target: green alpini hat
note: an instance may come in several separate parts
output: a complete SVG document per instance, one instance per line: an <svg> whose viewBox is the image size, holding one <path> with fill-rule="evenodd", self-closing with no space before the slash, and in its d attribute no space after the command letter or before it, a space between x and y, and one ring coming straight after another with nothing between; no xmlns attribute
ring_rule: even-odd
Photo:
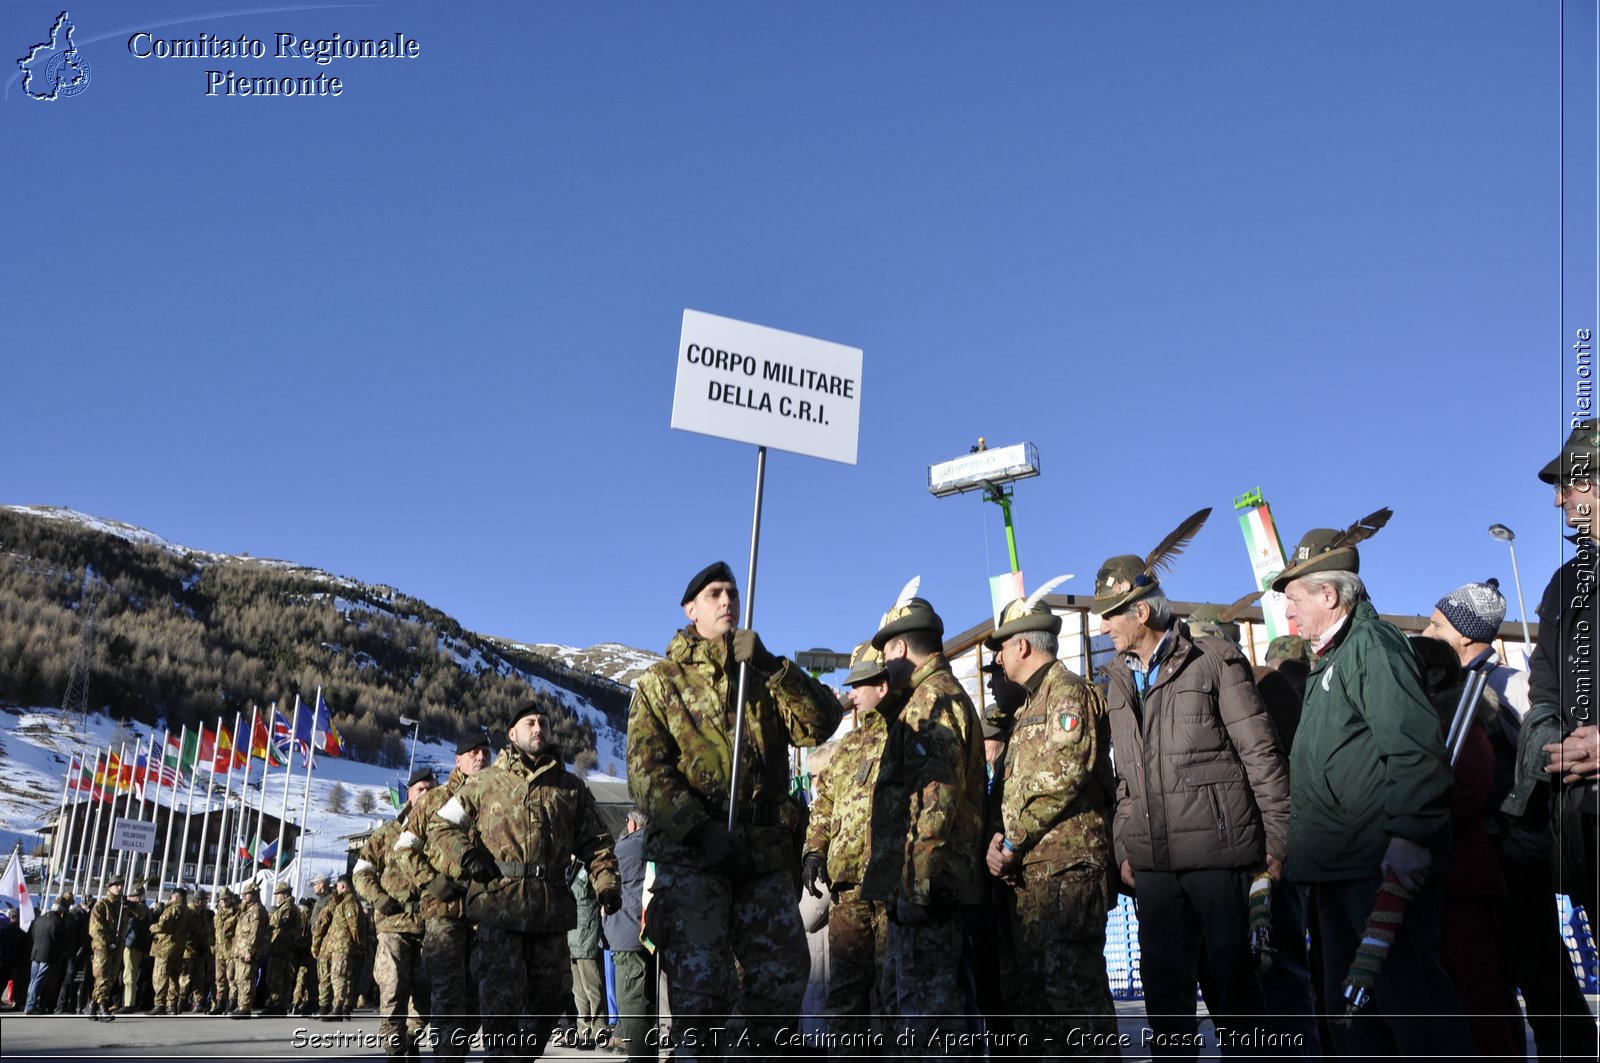
<svg viewBox="0 0 1600 1063"><path fill-rule="evenodd" d="M1032 594L1024 598L1014 599L1002 610L994 632L984 640L984 644L990 651L998 651L1009 638L1020 633L1032 631L1047 631L1052 634L1059 634L1062 624L1062 618L1054 613L1042 599L1058 586L1073 577L1070 573L1048 581Z"/></svg>
<svg viewBox="0 0 1600 1063"><path fill-rule="evenodd" d="M850 668L844 682L844 686L851 687L866 683L880 681L887 676L882 653L872 648L871 642L864 642L856 647L852 654Z"/></svg>
<svg viewBox="0 0 1600 1063"><path fill-rule="evenodd" d="M907 631L916 630L930 630L942 638L944 631L944 623L928 601L915 596L920 586L920 576L915 576L906 584L893 607L885 614L880 624L880 628L871 640L872 649L881 651L891 638Z"/></svg>
<svg viewBox="0 0 1600 1063"><path fill-rule="evenodd" d="M1159 588L1158 576L1195 536L1212 512L1208 506L1187 518L1148 555L1142 558L1136 555L1121 555L1110 558L1101 567L1096 578L1094 600L1089 610L1097 615L1114 612L1149 595Z"/></svg>
<svg viewBox="0 0 1600 1063"><path fill-rule="evenodd" d="M1294 579L1319 572L1336 571L1359 573L1360 560L1356 545L1376 534L1392 517L1392 510L1386 507L1366 516L1343 530L1321 528L1308 531L1298 543L1289 566L1272 579L1271 589L1282 592Z"/></svg>
<svg viewBox="0 0 1600 1063"><path fill-rule="evenodd" d="M1236 621L1241 612L1261 597L1264 591L1254 591L1226 607L1221 607L1207 603L1198 606L1187 616L1187 625L1192 635L1218 637L1236 643L1241 642L1241 630Z"/></svg>

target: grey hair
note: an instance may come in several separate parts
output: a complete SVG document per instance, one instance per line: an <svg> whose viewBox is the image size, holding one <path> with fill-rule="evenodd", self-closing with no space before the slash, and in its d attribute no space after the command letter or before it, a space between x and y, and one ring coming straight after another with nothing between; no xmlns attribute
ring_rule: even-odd
<svg viewBox="0 0 1600 1063"><path fill-rule="evenodd" d="M1055 657L1058 653L1058 638L1056 634L1042 630L1021 632L1017 637L1024 639L1035 651Z"/></svg>
<svg viewBox="0 0 1600 1063"><path fill-rule="evenodd" d="M1351 607L1367 600L1369 596L1361 578L1354 572L1335 570L1310 574L1302 578L1314 586L1329 586L1333 588L1341 605Z"/></svg>
<svg viewBox="0 0 1600 1063"><path fill-rule="evenodd" d="M1162 589L1158 588L1145 597L1134 603L1135 606L1141 602L1146 603L1149 608L1149 626L1156 628L1165 628L1170 625L1172 614L1171 603Z"/></svg>

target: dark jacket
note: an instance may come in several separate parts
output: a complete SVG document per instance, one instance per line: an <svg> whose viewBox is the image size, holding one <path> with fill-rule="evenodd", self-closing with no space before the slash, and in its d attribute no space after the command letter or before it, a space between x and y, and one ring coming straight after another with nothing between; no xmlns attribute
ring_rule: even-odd
<svg viewBox="0 0 1600 1063"><path fill-rule="evenodd" d="M1118 659L1108 666L1111 731L1118 800L1113 830L1114 859L1137 870L1175 871L1214 868L1255 868L1269 853L1283 860L1288 846L1289 782L1284 755L1245 658L1230 643L1206 636L1192 641L1184 624L1173 624L1154 684L1141 699L1130 667Z"/></svg>
<svg viewBox="0 0 1600 1063"><path fill-rule="evenodd" d="M1419 662L1401 631L1379 617L1370 602L1361 602L1327 651L1313 663L1292 755L1292 799L1288 874L1299 881L1340 881L1376 876L1391 836L1432 847L1447 844L1451 779L1438 715L1424 696Z"/></svg>
<svg viewBox="0 0 1600 1063"><path fill-rule="evenodd" d="M1555 705L1561 713L1564 734L1569 734L1578 727L1598 723L1594 662L1596 658L1596 545L1591 539L1579 538L1576 555L1558 569L1545 590L1537 611L1541 633L1531 656L1529 682L1530 703ZM1593 815L1600 807L1595 780L1577 784L1573 800L1583 812Z"/></svg>
<svg viewBox="0 0 1600 1063"><path fill-rule="evenodd" d="M32 937L31 963L56 963L65 961L71 953L74 945L71 925L58 910L50 909L36 918L29 929Z"/></svg>
<svg viewBox="0 0 1600 1063"><path fill-rule="evenodd" d="M568 886L573 896L577 913L577 923L567 934L569 956L573 959L596 959L599 953L601 927L598 901L586 871L575 864L568 868Z"/></svg>
<svg viewBox="0 0 1600 1063"><path fill-rule="evenodd" d="M622 900L620 908L610 916L603 916L603 935L608 948L613 951L639 952L644 950L640 940L642 909L642 891L645 874L644 843L644 830L637 830L618 839L615 846L615 855L618 862Z"/></svg>

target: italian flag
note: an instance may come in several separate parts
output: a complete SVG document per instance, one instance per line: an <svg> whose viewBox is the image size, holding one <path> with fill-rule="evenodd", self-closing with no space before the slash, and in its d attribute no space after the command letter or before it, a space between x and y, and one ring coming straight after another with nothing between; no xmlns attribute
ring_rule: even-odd
<svg viewBox="0 0 1600 1063"><path fill-rule="evenodd" d="M1261 603L1269 640L1285 634L1297 634L1296 627L1287 620L1284 594L1269 590L1271 579L1286 567L1281 541L1268 505L1256 491L1235 503L1257 587L1265 591Z"/></svg>

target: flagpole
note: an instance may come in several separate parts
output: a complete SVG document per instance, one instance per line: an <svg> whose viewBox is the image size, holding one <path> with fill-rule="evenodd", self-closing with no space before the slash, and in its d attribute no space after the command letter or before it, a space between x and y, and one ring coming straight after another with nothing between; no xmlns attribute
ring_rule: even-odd
<svg viewBox="0 0 1600 1063"><path fill-rule="evenodd" d="M120 779L122 764L126 756L126 744L124 740L119 746L118 760L114 778L110 771L107 772L111 786L111 794L108 802L111 807L108 814L111 821L108 826L105 848L100 861L100 878L106 881L110 860L110 854L115 833L115 811L116 789Z"/></svg>
<svg viewBox="0 0 1600 1063"><path fill-rule="evenodd" d="M203 724L197 724L197 731L195 747L195 758L189 765L190 777L184 823L177 856L177 865L174 881L178 886L184 884L182 875L187 847L187 842L193 810L194 796L200 768L199 753L204 733ZM180 757L185 756L187 751L186 744L180 750ZM196 881L199 877L197 865L196 872Z"/></svg>
<svg viewBox="0 0 1600 1063"><path fill-rule="evenodd" d="M164 776L164 758L168 734L168 729L164 727L158 748L155 742L155 737L151 736L151 748L147 758L145 787L141 795L140 821L143 821L146 801L150 806L150 821L153 825L158 817L160 790ZM143 868L141 875L147 878L154 847L152 843L151 850L143 854ZM131 863L138 863L137 854ZM150 777L154 771L153 783Z"/></svg>
<svg viewBox="0 0 1600 1063"><path fill-rule="evenodd" d="M254 758L253 749L254 732L258 714L258 707L252 702L251 726L245 738L245 763L239 798L239 809L234 823L233 840L229 850L228 880L231 885L239 880L239 849L243 843L248 816L248 795L249 781Z"/></svg>
<svg viewBox="0 0 1600 1063"><path fill-rule="evenodd" d="M66 841L61 847L61 857L59 875L63 887L69 880L67 869L69 857L76 848L81 853L81 846L74 846L72 843L75 832L79 806L88 802L76 799L72 801L67 829ZM75 782L72 787L80 798L84 795L83 774L86 768L81 747L73 756L77 765ZM74 874L81 872L81 858L74 866ZM87 813L85 813L85 829L87 829Z"/></svg>
<svg viewBox="0 0 1600 1063"><path fill-rule="evenodd" d="M119 768L119 778L118 783L120 788L123 771L127 772L128 782L128 789L123 811L122 820L131 819L134 790L137 784L137 775L141 740L136 736L134 758L131 764L125 764ZM119 848L112 869L117 873L124 873L125 852ZM113 825L113 838L115 833L116 820L114 816ZM130 866L127 872L132 872Z"/></svg>
<svg viewBox="0 0 1600 1063"><path fill-rule="evenodd" d="M43 894L40 900L49 904L51 887L56 877L56 866L62 851L61 843L63 822L66 817L66 803L68 788L72 778L72 768L78 758L74 751L69 762L69 768L64 780L61 798L58 807L58 813L55 819L56 836L47 868Z"/></svg>
<svg viewBox="0 0 1600 1063"><path fill-rule="evenodd" d="M284 788L278 828L278 843L274 854L273 867L274 886L276 886L284 853L289 795L292 779L292 754L295 743L301 706L301 697L296 693L294 711L289 730L285 772Z"/></svg>
<svg viewBox="0 0 1600 1063"><path fill-rule="evenodd" d="M227 828L229 824L229 809L228 802L231 795L231 785L235 763L235 751L241 715L240 711L236 710L235 726L230 737L228 767L222 800L222 816L217 828L219 849L213 879L213 895L220 891L223 861L229 842L227 835ZM219 716L219 742L221 735L221 721Z"/></svg>
<svg viewBox="0 0 1600 1063"><path fill-rule="evenodd" d="M270 775L270 757L273 746L270 723L264 728L265 738L263 753L263 773L257 811L256 824L253 843L249 850L249 872L252 879L256 877L258 870L258 855L260 850L266 795L266 783ZM269 711L273 720L277 716L276 702L273 702Z"/></svg>
<svg viewBox="0 0 1600 1063"><path fill-rule="evenodd" d="M176 812L176 787L172 787L174 791L169 809L168 823L163 845L163 857L159 871L159 883L165 883L171 848L171 840ZM176 769L181 782L183 750L187 742L187 723L181 727ZM165 748L162 755L165 759Z"/></svg>
<svg viewBox="0 0 1600 1063"><path fill-rule="evenodd" d="M90 791L90 799L94 806L93 825L87 849L80 846L79 861L82 867L85 883L93 896L98 896L94 875L94 853L98 847L99 830L103 806L103 788L101 784L104 772L103 760L109 758L109 745L103 750L96 750L95 768Z"/></svg>
<svg viewBox="0 0 1600 1063"><path fill-rule="evenodd" d="M306 777L303 791L301 824L302 828L301 844L296 850L303 849L304 835L305 828L309 821L309 792L317 742L316 726L318 721L317 708L322 705L322 688L319 684L314 703L311 731L311 739L308 744ZM303 860L297 860L292 894L298 899L302 880Z"/></svg>

